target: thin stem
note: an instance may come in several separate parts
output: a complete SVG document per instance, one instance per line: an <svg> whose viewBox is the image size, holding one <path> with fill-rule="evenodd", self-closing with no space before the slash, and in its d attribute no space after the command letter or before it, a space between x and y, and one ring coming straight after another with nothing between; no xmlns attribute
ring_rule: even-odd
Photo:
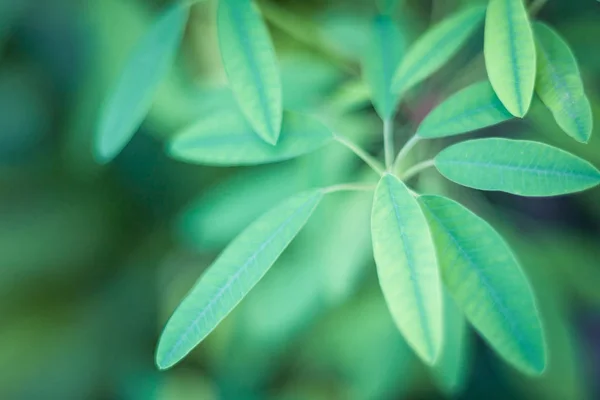
<svg viewBox="0 0 600 400"><path fill-rule="evenodd" d="M435 166L434 161L433 159L425 161L424 161L417 164L413 166L406 171L402 174L402 181L406 181L410 179L419 173L428 168Z"/></svg>
<svg viewBox="0 0 600 400"><path fill-rule="evenodd" d="M402 148L398 154L395 161L393 165L393 170L397 170L399 168L400 164L413 147L419 142L422 138L416 135L412 136Z"/></svg>
<svg viewBox="0 0 600 400"><path fill-rule="evenodd" d="M327 194L328 193L343 191L372 191L376 189L376 185L372 184L350 183L348 184L342 184L334 185L327 187L323 188L323 192Z"/></svg>
<svg viewBox="0 0 600 400"><path fill-rule="evenodd" d="M374 158L365 151L359 146L352 142L346 138L335 134L334 139L339 143L346 147L353 152L375 171L378 175L383 175L385 171L384 167Z"/></svg>
<svg viewBox="0 0 600 400"><path fill-rule="evenodd" d="M539 12L546 4L548 0L534 0L531 4L528 10L529 12L530 17L535 17Z"/></svg>
<svg viewBox="0 0 600 400"><path fill-rule="evenodd" d="M394 158L393 130L393 119L384 119L383 122L384 147L385 157L385 162L386 170L390 171L392 167Z"/></svg>

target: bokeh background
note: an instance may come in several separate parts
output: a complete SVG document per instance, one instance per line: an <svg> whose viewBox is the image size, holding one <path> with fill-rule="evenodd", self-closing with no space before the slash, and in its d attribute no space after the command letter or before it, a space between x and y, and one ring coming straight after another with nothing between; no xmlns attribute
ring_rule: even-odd
<svg viewBox="0 0 600 400"><path fill-rule="evenodd" d="M244 301L190 356L170 371L158 372L154 365L154 351L162 326L183 296L228 241L271 205L302 188L345 181L377 179L352 153L335 145L290 162L251 168L211 168L174 162L165 155L163 143L180 129L232 101L220 62L215 29L216 0L194 6L177 63L161 87L150 114L128 147L109 166L95 164L91 147L100 107L137 40L168 1L148 0L0 0L0 400L58 399L435 399L450 396L441 379L430 372L413 356L391 322L378 287L369 238L370 194L335 194L325 201L297 240ZM412 183L421 189L458 198L502 232L517 254L538 295L549 347L549 368L541 378L525 378L503 362L469 329L465 385L453 394L463 399L600 399L600 188L565 198L532 199L460 189L430 171ZM288 1L263 0L259 3L272 33L280 61L286 108L312 113L375 154L380 154L382 128L372 108L359 66L375 4L374 0ZM596 126L600 128L600 3L592 0L549 0L538 16L565 36L576 54L594 110ZM481 30L449 64L405 98L396 119L398 145L403 143L430 109L456 90L485 77ZM532 138L560 146L600 166L600 133L597 128L589 145L578 144L562 132L537 100L528 118L471 134ZM409 41L469 0L405 0L394 15ZM436 140L419 146L414 159L430 156L449 142Z"/></svg>

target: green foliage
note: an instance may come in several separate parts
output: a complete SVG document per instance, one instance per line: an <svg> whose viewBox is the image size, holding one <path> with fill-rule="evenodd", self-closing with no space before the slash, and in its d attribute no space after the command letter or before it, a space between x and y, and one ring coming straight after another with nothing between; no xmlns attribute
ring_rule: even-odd
<svg viewBox="0 0 600 400"><path fill-rule="evenodd" d="M174 137L169 146L168 152L172 157L184 161L207 165L252 165L270 163L289 159L316 150L331 141L333 137L330 131L321 123L309 116L289 112L285 113L279 141L276 145L271 145L265 142L257 136L242 115L234 110L228 110L218 111L212 115L204 118Z"/></svg>
<svg viewBox="0 0 600 400"><path fill-rule="evenodd" d="M484 51L487 72L492 85L498 96L509 112L518 117L524 117L528 110L533 96L536 72L536 55L535 44L532 30L523 0L490 0L486 15Z"/></svg>
<svg viewBox="0 0 600 400"><path fill-rule="evenodd" d="M433 364L440 352L443 331L442 318L441 288L434 247L427 223L417 202L404 184L394 176L387 174L382 177L375 192L371 221L373 248L380 284L395 322L407 341L425 363Z"/></svg>
<svg viewBox="0 0 600 400"><path fill-rule="evenodd" d="M147 114L152 104L153 98L159 84L173 63L188 17L189 7L176 3L158 19L137 45L115 86L112 90L104 106L96 131L95 154L98 161L104 163L110 161L127 145Z"/></svg>
<svg viewBox="0 0 600 400"><path fill-rule="evenodd" d="M219 42L223 63L231 87L241 109L250 124L261 138L268 143L274 145L278 142L282 120L282 98L280 76L277 61L268 31L257 9L252 0L219 0L217 23Z"/></svg>
<svg viewBox="0 0 600 400"><path fill-rule="evenodd" d="M485 8L477 6L462 11L433 27L421 37L410 47L395 73L393 83L393 89L402 95L435 72L454 55L478 27L485 14Z"/></svg>
<svg viewBox="0 0 600 400"><path fill-rule="evenodd" d="M435 166L445 177L459 184L481 190L493 190L526 196L553 196L576 192L592 188L600 183L600 172L590 163L560 149L538 142L493 138L467 141L449 147L435 157Z"/></svg>
<svg viewBox="0 0 600 400"><path fill-rule="evenodd" d="M567 43L550 27L542 23L535 23L534 28L537 40L537 59L538 69L535 89L537 93L547 107L551 110L558 125L570 136L580 142L587 143L591 137L593 125L593 117L590 103L586 96L576 60Z"/></svg>
<svg viewBox="0 0 600 400"><path fill-rule="evenodd" d="M488 81L473 84L463 89L451 96L429 113L420 125L417 131L418 136L424 138L436 138L462 134L501 123L513 117L501 103Z"/></svg>

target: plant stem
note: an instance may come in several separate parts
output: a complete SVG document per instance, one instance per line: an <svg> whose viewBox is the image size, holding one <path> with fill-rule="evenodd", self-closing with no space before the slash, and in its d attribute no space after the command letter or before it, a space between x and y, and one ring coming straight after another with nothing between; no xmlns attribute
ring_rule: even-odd
<svg viewBox="0 0 600 400"><path fill-rule="evenodd" d="M372 191L376 189L376 185L372 184L350 183L348 184L342 184L334 185L327 187L323 188L323 192L327 194L328 193L343 191Z"/></svg>
<svg viewBox="0 0 600 400"><path fill-rule="evenodd" d="M334 134L334 139L339 143L346 147L353 152L375 171L378 175L383 175L385 171L384 167L374 158L365 151L359 146L344 137Z"/></svg>
<svg viewBox="0 0 600 400"><path fill-rule="evenodd" d="M398 169L400 164L402 161L410 151L422 138L416 135L412 136L407 142L401 149L397 156L395 162L394 160L393 169L394 171Z"/></svg>
<svg viewBox="0 0 600 400"><path fill-rule="evenodd" d="M394 154L393 133L393 119L384 119L383 122L384 149L385 155L385 162L386 170L390 171L393 165Z"/></svg>
<svg viewBox="0 0 600 400"><path fill-rule="evenodd" d="M435 166L434 161L433 159L425 161L424 161L417 164L413 166L406 171L402 174L402 181L406 181L410 179L419 173L428 168Z"/></svg>

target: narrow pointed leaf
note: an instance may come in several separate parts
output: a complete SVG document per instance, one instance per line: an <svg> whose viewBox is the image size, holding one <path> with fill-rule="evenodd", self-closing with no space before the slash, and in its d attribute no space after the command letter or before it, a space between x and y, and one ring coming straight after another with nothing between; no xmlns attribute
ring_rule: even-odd
<svg viewBox="0 0 600 400"><path fill-rule="evenodd" d="M528 110L533 96L536 72L536 54L534 38L528 15L523 0L490 0L487 11L485 27L484 44L485 63L489 78L494 89L500 99L509 112L518 117L524 117Z"/></svg>
<svg viewBox="0 0 600 400"><path fill-rule="evenodd" d="M316 150L331 141L333 137L330 131L321 123L310 117L286 111L283 123L279 142L274 146L266 143L257 136L242 115L225 110L213 114L205 118L176 136L170 143L168 151L171 156L177 159L198 164L218 166L222 165L233 166L262 164L285 160Z"/></svg>
<svg viewBox="0 0 600 400"><path fill-rule="evenodd" d="M399 97L397 93L393 93L391 87L393 75L396 68L402 57L404 50L404 38L400 31L391 18L387 16L376 16L372 23L370 40L368 44L366 53L363 62L363 71L365 78L371 89L373 103L378 114L383 120L389 119L393 116Z"/></svg>
<svg viewBox="0 0 600 400"><path fill-rule="evenodd" d="M497 97L489 82L485 81L473 84L451 96L438 106L423 120L418 129L417 134L424 138L434 138L451 136L465 133L498 124L514 117L508 112Z"/></svg>
<svg viewBox="0 0 600 400"><path fill-rule="evenodd" d="M433 376L437 385L444 393L450 397L454 397L462 391L466 384L468 376L468 369L469 343L467 335L468 332L465 319L461 311L457 306L449 294L446 288L442 290L443 296L444 320L444 332L442 349L439 357L436 361L433 367Z"/></svg>
<svg viewBox="0 0 600 400"><path fill-rule="evenodd" d="M140 41L128 61L124 70L104 105L96 132L94 153L96 159L100 162L105 163L113 159L129 142L149 111L156 91L159 84L173 63L182 38L188 15L189 7L182 4L175 4L160 17Z"/></svg>
<svg viewBox="0 0 600 400"><path fill-rule="evenodd" d="M460 48L477 28L485 15L485 7L475 6L462 11L448 18L432 28L427 32L413 45L408 49L407 53L395 73L393 83L393 91L402 94L434 73L446 63Z"/></svg>
<svg viewBox="0 0 600 400"><path fill-rule="evenodd" d="M600 172L590 163L560 149L539 142L494 138L467 141L456 144L440 152L435 158L435 165L439 172L447 178L461 185L481 190L499 191L526 196L553 196L582 191L598 185L600 181Z"/></svg>
<svg viewBox="0 0 600 400"><path fill-rule="evenodd" d="M535 89L538 95L547 107L551 110L558 125L570 136L580 142L587 143L591 137L593 125L593 117L590 103L585 93L577 62L568 44L560 37L558 33L548 26L542 23L535 23L534 28L537 40L537 77Z"/></svg>
<svg viewBox="0 0 600 400"><path fill-rule="evenodd" d="M290 198L260 217L235 239L230 244L202 276L176 310L167 323L159 341L156 357L157 366L162 369L169 368L183 358L211 332L232 310L265 274L305 224L323 196L323 190L313 190Z"/></svg>
<svg viewBox="0 0 600 400"><path fill-rule="evenodd" d="M408 343L423 361L431 365L439 354L442 337L442 313L441 288L434 246L425 218L416 200L402 182L392 175L386 174L381 179L375 192L371 221L372 236L374 253L380 284L389 309L396 324Z"/></svg>
<svg viewBox="0 0 600 400"><path fill-rule="evenodd" d="M266 142L275 145L278 141L282 120L282 92L277 60L268 30L255 4L250 0L220 0L218 8L218 18L217 22L219 43L224 67L231 87L241 109L243 113L256 133Z"/></svg>
<svg viewBox="0 0 600 400"><path fill-rule="evenodd" d="M438 255L440 268L444 285L470 322L493 348L507 361L522 371L529 374L541 374L546 367L546 348L537 306L529 283L521 268L511 251L502 238L489 224L455 201L439 196L420 196L419 201L430 225Z"/></svg>

